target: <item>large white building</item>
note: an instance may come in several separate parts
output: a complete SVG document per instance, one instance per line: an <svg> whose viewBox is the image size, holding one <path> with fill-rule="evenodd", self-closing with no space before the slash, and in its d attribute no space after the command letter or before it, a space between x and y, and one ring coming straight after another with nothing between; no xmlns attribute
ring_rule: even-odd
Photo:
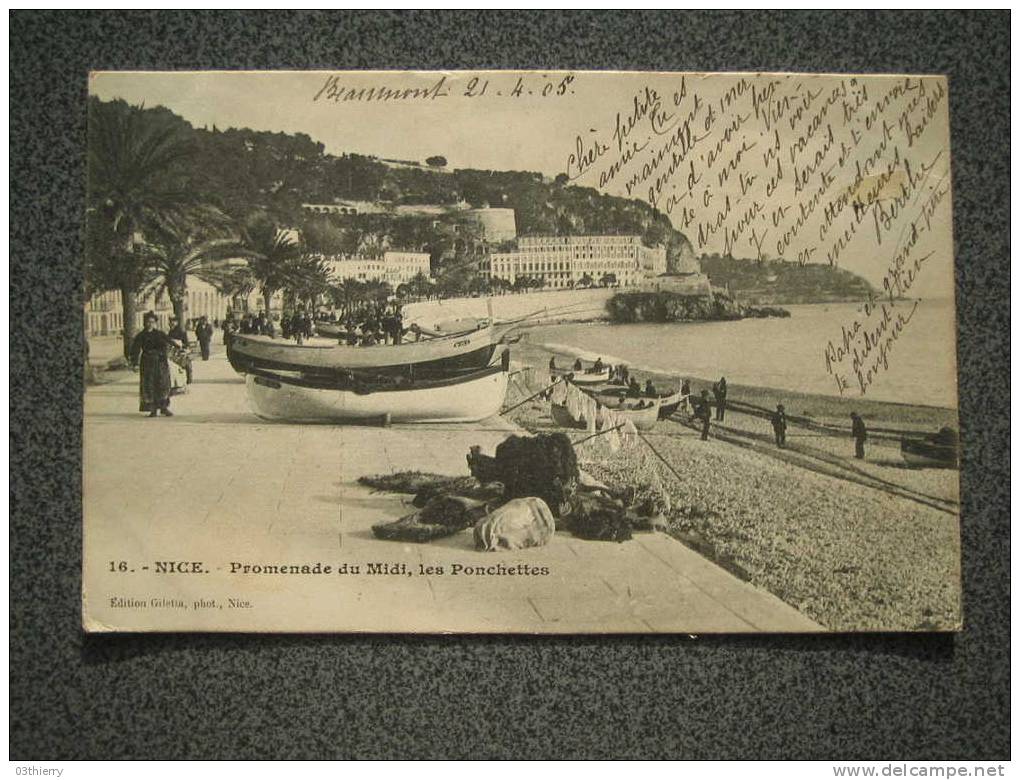
<svg viewBox="0 0 1020 780"><path fill-rule="evenodd" d="M381 281L389 283L394 289L401 284L407 284L419 274L430 277L430 254L421 252L387 251L380 258L350 257L326 257L332 274L337 280L354 279L361 281Z"/></svg>
<svg viewBox="0 0 1020 780"><path fill-rule="evenodd" d="M542 279L547 288L566 288L575 286L587 277L598 284L605 275L615 276L616 283L625 286L640 284L646 277L666 273L666 248L649 248L644 246L639 236L590 235L586 236L532 236L519 238L517 251L492 253L482 268L483 275L502 279L511 283L521 276Z"/></svg>

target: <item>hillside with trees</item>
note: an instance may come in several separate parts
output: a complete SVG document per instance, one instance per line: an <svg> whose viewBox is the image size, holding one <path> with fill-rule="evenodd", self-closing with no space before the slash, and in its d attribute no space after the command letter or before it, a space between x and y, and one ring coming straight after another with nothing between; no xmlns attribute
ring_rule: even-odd
<svg viewBox="0 0 1020 780"><path fill-rule="evenodd" d="M429 246L429 231L434 220L455 225L460 209L488 207L515 209L519 235L639 234L648 246L665 245L671 262L683 252L693 252L689 241L671 225L667 217L643 202L604 195L595 189L568 185L565 175L549 179L536 172L446 169L446 159L438 154L418 164L412 161L387 161L356 154L327 155L323 145L304 134L284 134L243 129L195 128L165 107L142 109L148 120L177 134L192 153L180 161L180 171L194 188L226 214L234 218L246 218L252 210L263 210L275 223L304 229L311 222L322 252L356 252L359 243L397 246L414 250ZM435 206L447 209L437 216L306 214L301 207L302 202L328 204L340 201L373 201L384 207ZM439 265L457 250L441 243L433 248ZM131 110L122 100L109 104L121 113Z"/></svg>
<svg viewBox="0 0 1020 780"><path fill-rule="evenodd" d="M644 202L605 195L594 189L570 185L564 174L553 178L526 171L449 170L442 154L423 161L387 160L356 154L327 154L323 144L306 135L267 132L241 128L195 127L163 106L150 108L89 99L89 180L86 229L86 293L119 289L124 300L125 338L132 334L134 297L165 290L175 303L183 300L189 275L201 277L227 293L257 290L266 298L282 289L294 303L332 292L320 255L378 256L388 249L429 252L435 284L426 294L452 296L501 286L477 276L478 262L493 246L484 242L476 222L467 217L467 210L488 207L515 210L518 235L638 234L648 246L665 246L670 269L693 257L692 245L664 216ZM310 213L301 204L340 204L346 201L372 204L353 213ZM243 259L248 265L226 271L215 262L226 258ZM299 231L301 246L294 241L291 229Z"/></svg>

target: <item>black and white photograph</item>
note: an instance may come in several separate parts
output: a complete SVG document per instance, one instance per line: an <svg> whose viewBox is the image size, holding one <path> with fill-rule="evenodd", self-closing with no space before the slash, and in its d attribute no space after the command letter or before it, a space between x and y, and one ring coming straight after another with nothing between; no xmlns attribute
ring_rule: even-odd
<svg viewBox="0 0 1020 780"><path fill-rule="evenodd" d="M960 465L948 80L943 75L546 71L97 71L89 74L85 242L82 621L87 632L244 632L536 634L696 634L961 631Z"/></svg>

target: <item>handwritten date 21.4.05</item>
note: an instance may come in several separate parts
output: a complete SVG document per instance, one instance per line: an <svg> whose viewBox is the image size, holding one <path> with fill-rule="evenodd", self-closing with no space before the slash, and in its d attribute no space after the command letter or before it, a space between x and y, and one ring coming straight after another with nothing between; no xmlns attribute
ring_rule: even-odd
<svg viewBox="0 0 1020 780"><path fill-rule="evenodd" d="M338 103L375 103L386 102L401 103L431 101L454 98L505 98L518 99L530 97L545 98L555 98L574 94L575 74L546 74L540 73L520 75L513 74L504 76L497 73L488 73L481 75L464 74L454 77L443 75L429 85L399 83L393 82L368 86L343 83L340 75L330 75L314 95L313 102L320 101Z"/></svg>

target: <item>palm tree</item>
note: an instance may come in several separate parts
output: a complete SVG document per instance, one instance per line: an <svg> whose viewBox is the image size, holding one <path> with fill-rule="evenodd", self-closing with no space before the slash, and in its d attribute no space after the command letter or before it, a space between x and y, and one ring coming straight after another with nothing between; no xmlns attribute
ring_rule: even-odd
<svg viewBox="0 0 1020 780"><path fill-rule="evenodd" d="M332 283L328 290L334 304L340 308L342 320L346 318L364 298L362 283L356 279L349 277Z"/></svg>
<svg viewBox="0 0 1020 780"><path fill-rule="evenodd" d="M165 121L159 122L140 106L127 106L123 102L105 103L93 98L89 105L88 183L86 240L88 272L93 289L119 289L122 298L124 351L126 357L135 332L136 296L146 282L146 259L139 249L140 237L155 226L174 225L195 199L181 184L173 170L191 151L177 127Z"/></svg>
<svg viewBox="0 0 1020 780"><path fill-rule="evenodd" d="M384 281L373 279L365 282L365 295L368 301L378 304L385 304L392 294L392 288L390 284Z"/></svg>
<svg viewBox="0 0 1020 780"><path fill-rule="evenodd" d="M143 291L147 295L159 296L165 291L170 299L175 316L183 328L186 321L185 306L188 276L194 276L210 283L222 292L229 292L233 286L232 269L214 265L209 261L224 260L241 255L244 251L235 237L225 237L201 238L203 232L184 229L165 228L151 231L140 253L146 258L146 268L148 275Z"/></svg>
<svg viewBox="0 0 1020 780"><path fill-rule="evenodd" d="M246 227L242 232L243 255L247 261L247 269L238 279L247 281L239 286L248 291L258 289L263 298L264 307L268 317L273 295L283 289L298 289L312 285L325 286L328 282L328 272L326 262L313 255L304 254L296 241L269 220L257 220Z"/></svg>
<svg viewBox="0 0 1020 780"><path fill-rule="evenodd" d="M433 284L423 272L418 272L408 284L409 287L414 295L419 298L428 298L431 294L433 290Z"/></svg>

